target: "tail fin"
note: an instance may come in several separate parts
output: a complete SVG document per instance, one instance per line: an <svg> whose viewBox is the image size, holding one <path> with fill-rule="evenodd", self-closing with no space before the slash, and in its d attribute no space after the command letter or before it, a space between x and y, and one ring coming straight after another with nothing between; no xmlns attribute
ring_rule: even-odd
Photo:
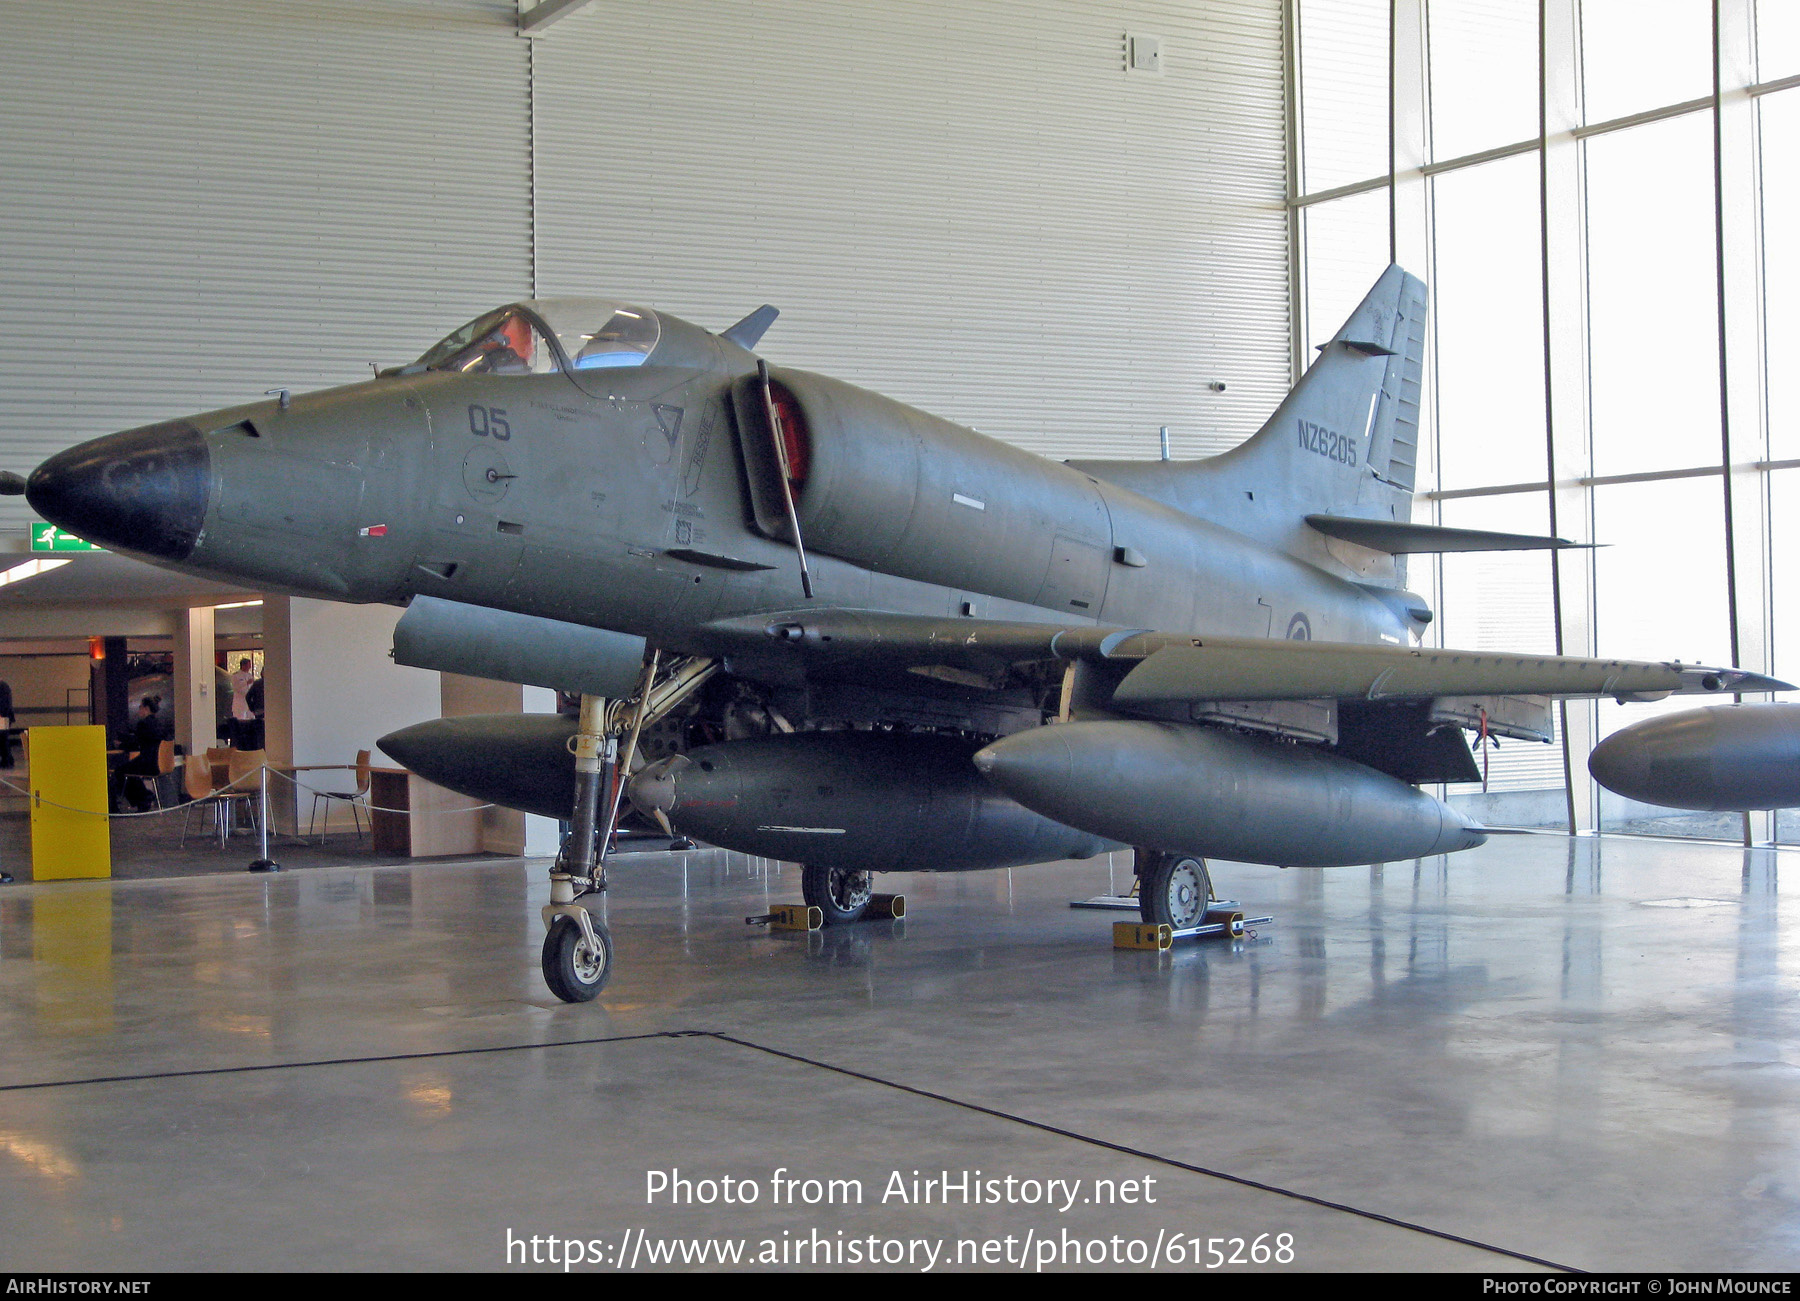
<svg viewBox="0 0 1800 1301"><path fill-rule="evenodd" d="M1409 520L1418 458L1421 389L1428 293L1423 282L1396 265L1389 267L1257 434L1230 452L1196 462L1077 462L1078 468L1195 514L1250 533L1289 532L1308 514L1323 513L1402 521ZM1242 509L1246 493L1254 493L1258 510Z"/></svg>
<svg viewBox="0 0 1800 1301"><path fill-rule="evenodd" d="M1204 464L1209 474L1256 478L1261 484L1244 483L1247 488L1286 493L1286 504L1298 513L1343 513L1387 519L1409 520L1418 458L1421 388L1428 296L1424 283L1397 266L1389 267L1259 432L1241 446Z"/></svg>

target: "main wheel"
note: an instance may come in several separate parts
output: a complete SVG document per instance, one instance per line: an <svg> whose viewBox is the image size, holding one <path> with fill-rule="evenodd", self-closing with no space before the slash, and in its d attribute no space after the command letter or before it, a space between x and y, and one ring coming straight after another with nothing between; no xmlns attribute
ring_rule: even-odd
<svg viewBox="0 0 1800 1301"><path fill-rule="evenodd" d="M869 872L809 865L803 868L802 879L803 898L807 904L820 908L826 925L853 923L860 920L867 909L872 893L872 880Z"/></svg>
<svg viewBox="0 0 1800 1301"><path fill-rule="evenodd" d="M1204 860L1193 857L1158 853L1140 874L1139 885L1140 910L1143 921L1148 924L1166 924L1177 931L1199 924L1204 916L1211 897L1210 876Z"/></svg>
<svg viewBox="0 0 1800 1301"><path fill-rule="evenodd" d="M612 953L610 934L598 917L591 924L598 944L598 952L590 948L577 921L563 914L555 918L545 938L542 951L542 971L548 987L561 1000L572 1003L592 1001L604 987L610 976Z"/></svg>

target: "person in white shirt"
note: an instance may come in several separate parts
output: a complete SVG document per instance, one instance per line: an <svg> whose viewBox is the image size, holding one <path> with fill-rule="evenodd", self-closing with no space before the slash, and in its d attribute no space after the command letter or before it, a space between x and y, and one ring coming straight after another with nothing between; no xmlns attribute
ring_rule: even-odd
<svg viewBox="0 0 1800 1301"><path fill-rule="evenodd" d="M229 676L232 689L232 714L231 743L235 748L243 749L251 746L254 729L255 715L248 698L249 690L255 679L251 661L248 657L240 659L238 671Z"/></svg>

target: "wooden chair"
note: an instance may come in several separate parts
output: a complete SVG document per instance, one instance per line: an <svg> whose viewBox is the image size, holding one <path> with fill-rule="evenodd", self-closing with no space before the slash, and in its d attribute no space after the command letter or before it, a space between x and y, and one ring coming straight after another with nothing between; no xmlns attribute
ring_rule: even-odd
<svg viewBox="0 0 1800 1301"><path fill-rule="evenodd" d="M252 832L260 831L261 792L267 776L263 769L266 759L266 750L242 751L229 749L226 753L230 789L221 797L234 813L239 809L248 810Z"/></svg>
<svg viewBox="0 0 1800 1301"><path fill-rule="evenodd" d="M152 774L134 772L121 774L121 782L138 782L152 805L159 810L165 808L163 777L174 773L175 745L174 740L165 740L158 743L156 772Z"/></svg>
<svg viewBox="0 0 1800 1301"><path fill-rule="evenodd" d="M364 832L358 808L366 808L372 781L371 750L358 750L354 767L358 784L354 791L314 791L312 811L309 821L309 835L313 834L321 801L346 801L352 812L353 822L360 837ZM329 830L330 808L329 802L326 807L326 829Z"/></svg>
<svg viewBox="0 0 1800 1301"><path fill-rule="evenodd" d="M211 774L214 787L223 786L229 780L228 772L231 750L223 747L208 747L205 751L205 762Z"/></svg>
<svg viewBox="0 0 1800 1301"><path fill-rule="evenodd" d="M228 822L226 818L226 803L224 799L209 799L215 789L211 766L203 761L200 756L189 756L183 766L183 787L189 799L184 819L181 843L184 847L195 808L204 808L211 817L222 849L228 833Z"/></svg>
<svg viewBox="0 0 1800 1301"><path fill-rule="evenodd" d="M172 739L160 742L158 748L157 775L149 780L149 791L158 809L166 808L163 794L165 786L163 779L172 775L175 769L175 743Z"/></svg>

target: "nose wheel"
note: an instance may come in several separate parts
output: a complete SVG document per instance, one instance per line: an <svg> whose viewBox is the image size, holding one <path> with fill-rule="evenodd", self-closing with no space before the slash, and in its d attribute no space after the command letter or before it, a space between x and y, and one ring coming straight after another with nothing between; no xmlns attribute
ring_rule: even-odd
<svg viewBox="0 0 1800 1301"><path fill-rule="evenodd" d="M605 986L611 974L613 947L610 935L604 924L578 905L567 905L569 910L553 916L542 947L542 971L548 987L562 1001L574 1003L592 1001Z"/></svg>

